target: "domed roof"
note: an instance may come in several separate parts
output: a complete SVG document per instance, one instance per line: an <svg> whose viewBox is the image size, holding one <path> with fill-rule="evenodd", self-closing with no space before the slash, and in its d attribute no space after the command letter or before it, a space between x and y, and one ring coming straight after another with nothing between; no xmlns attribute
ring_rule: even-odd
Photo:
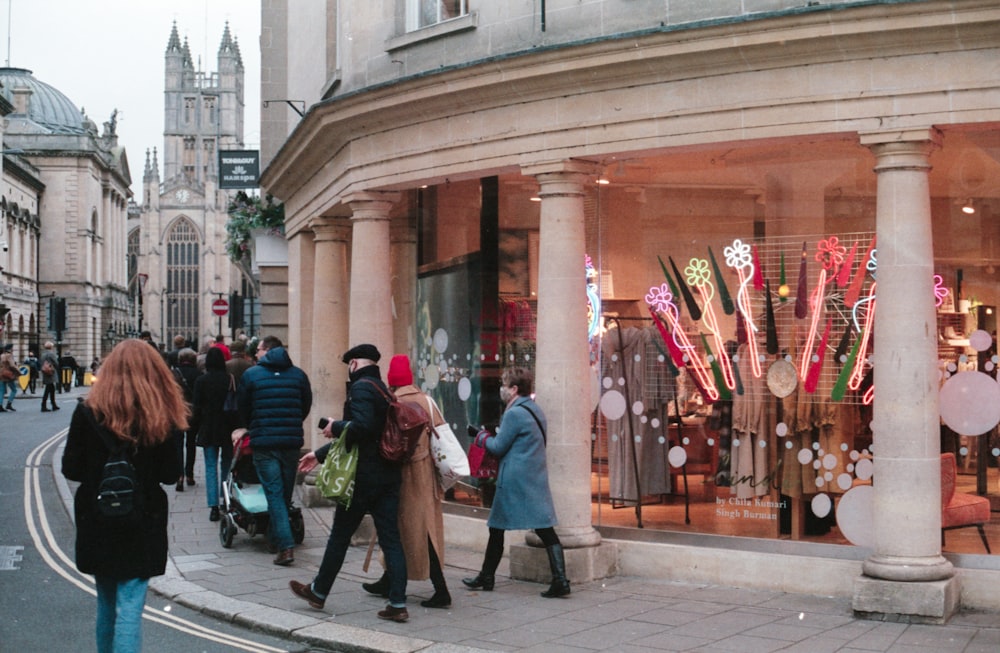
<svg viewBox="0 0 1000 653"><path fill-rule="evenodd" d="M0 82L4 87L2 92L9 101L17 106L14 100L14 90L20 87L26 88L32 91L28 104L27 118L49 132L58 133L83 134L87 132L87 120L78 107L65 95L57 89L35 78L30 70L18 68L0 68ZM19 114L10 114L8 119L16 119Z"/></svg>

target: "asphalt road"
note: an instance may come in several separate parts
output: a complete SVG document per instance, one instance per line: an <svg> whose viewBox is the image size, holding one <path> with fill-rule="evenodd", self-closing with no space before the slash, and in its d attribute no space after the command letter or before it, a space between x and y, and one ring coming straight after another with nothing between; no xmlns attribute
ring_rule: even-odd
<svg viewBox="0 0 1000 653"><path fill-rule="evenodd" d="M78 573L73 563L75 528L53 481L53 457L66 432L74 406L87 389L77 388L56 397L61 411L40 413L40 395L19 398L13 403L17 411L0 413L0 519L0 616L0 651L29 653L33 651L85 653L96 651L94 628L96 604L92 577ZM246 650L253 653L312 652L301 644L250 631L192 611L149 592L144 619L144 652L216 653Z"/></svg>

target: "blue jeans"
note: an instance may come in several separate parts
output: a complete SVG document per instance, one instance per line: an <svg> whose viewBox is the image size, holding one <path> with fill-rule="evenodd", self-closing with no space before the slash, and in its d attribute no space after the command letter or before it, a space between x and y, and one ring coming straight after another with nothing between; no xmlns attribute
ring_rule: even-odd
<svg viewBox="0 0 1000 653"><path fill-rule="evenodd" d="M4 381L2 390L0 390L0 405L5 403L9 405L13 401L16 396L17 390L17 380L12 380L10 381Z"/></svg>
<svg viewBox="0 0 1000 653"><path fill-rule="evenodd" d="M141 650L142 640L141 621L149 579L137 579L118 580L102 576L95 577L97 593L96 640L98 653L136 653Z"/></svg>
<svg viewBox="0 0 1000 653"><path fill-rule="evenodd" d="M407 577L406 562L398 526L399 492L400 488L398 476L394 481L380 480L360 475L356 478L355 490L349 510L337 505L331 531L319 570L311 586L317 597L326 598L342 566L352 537L367 512L372 515L380 547L384 555L390 583L389 590L389 602L394 607L405 607Z"/></svg>
<svg viewBox="0 0 1000 653"><path fill-rule="evenodd" d="M220 491L222 481L228 476L233 458L233 448L228 446L205 446L203 452L205 471L205 480L207 492L207 502L209 507L215 507L220 505ZM221 449L221 474L219 467Z"/></svg>
<svg viewBox="0 0 1000 653"><path fill-rule="evenodd" d="M288 508L291 504L298 463L299 453L297 449L279 449L275 450L253 450L253 462L267 501L269 517L269 539L280 551L294 547L294 541L290 526Z"/></svg>

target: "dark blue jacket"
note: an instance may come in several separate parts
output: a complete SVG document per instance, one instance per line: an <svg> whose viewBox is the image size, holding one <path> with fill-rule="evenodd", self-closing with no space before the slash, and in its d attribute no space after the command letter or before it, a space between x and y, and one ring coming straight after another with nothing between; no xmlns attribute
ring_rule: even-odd
<svg viewBox="0 0 1000 653"><path fill-rule="evenodd" d="M250 368L244 373L239 390L239 405L241 417L250 434L250 444L253 449L300 449L304 443L303 422L311 411L312 393L308 376L299 368L294 366L284 347L277 347L267 351L256 366Z"/></svg>

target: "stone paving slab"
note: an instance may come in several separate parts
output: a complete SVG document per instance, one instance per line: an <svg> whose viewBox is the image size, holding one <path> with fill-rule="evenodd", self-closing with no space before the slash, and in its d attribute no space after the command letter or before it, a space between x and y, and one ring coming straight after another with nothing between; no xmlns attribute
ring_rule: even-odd
<svg viewBox="0 0 1000 653"><path fill-rule="evenodd" d="M508 561L503 559L494 592L466 591L460 580L477 571L483 552L449 547L445 554L445 574L454 602L448 610L425 609L418 602L434 593L428 580L408 583L410 621L404 624L382 621L375 614L386 602L363 591L359 584L375 580L382 571L376 555L364 570L367 540L360 538L351 550L323 611L313 610L288 590L288 580L311 581L321 560L333 514L332 508L303 509L307 534L291 567L275 567L262 537L238 532L230 549L221 547L217 524L209 521L199 466L198 484L179 493L168 486L171 507L170 558L166 574L150 582L157 600L175 601L220 619L288 638L293 649L306 645L326 650L401 653L474 653L482 651L517 651L521 653L622 653L688 651L713 653L996 653L1000 650L1000 614L977 611L961 611L946 625L912 625L855 619L848 599L625 577L575 584L570 598L553 600L540 598L541 584L510 580ZM72 496L58 468L61 450L54 453L54 477L64 500L71 506Z"/></svg>

